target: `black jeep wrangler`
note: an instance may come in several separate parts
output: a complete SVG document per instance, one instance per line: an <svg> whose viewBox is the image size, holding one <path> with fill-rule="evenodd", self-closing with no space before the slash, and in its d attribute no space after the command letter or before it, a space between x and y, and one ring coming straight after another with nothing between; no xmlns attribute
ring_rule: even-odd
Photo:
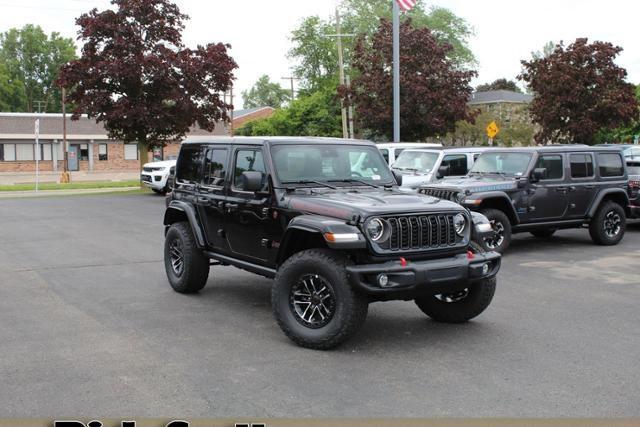
<svg viewBox="0 0 640 427"><path fill-rule="evenodd" d="M394 299L414 300L422 311L437 321L457 323L476 317L487 308L494 294L500 262L500 254L486 251L472 241L492 232L487 219L454 203L423 195L405 193L398 190L396 179L374 144L366 141L312 138L191 138L183 142L177 164L174 188L168 199L164 220L166 238L164 252L166 273L173 290L182 293L197 292L205 286L211 265L230 265L274 279L271 300L277 322L288 337L301 346L317 349L332 348L352 335L365 320L369 302Z"/></svg>
<svg viewBox="0 0 640 427"><path fill-rule="evenodd" d="M630 212L627 192L628 178L621 152L615 148L574 145L525 148L510 148L485 152L479 157L467 176L462 178L445 179L441 183L422 186L418 191L423 194L453 200L469 208L482 213L491 221L496 235L485 239L485 249L504 252L510 244L512 233L528 232L538 237L549 237L558 229L588 226L593 242L603 245L614 245L620 242L625 232L626 217Z"/></svg>

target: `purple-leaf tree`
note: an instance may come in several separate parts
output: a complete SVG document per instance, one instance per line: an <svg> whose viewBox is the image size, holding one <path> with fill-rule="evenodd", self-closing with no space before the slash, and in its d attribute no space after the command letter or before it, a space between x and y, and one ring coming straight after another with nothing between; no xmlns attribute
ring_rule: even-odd
<svg viewBox="0 0 640 427"><path fill-rule="evenodd" d="M523 71L519 78L527 83L535 95L530 107L532 119L542 127L535 135L537 143L560 142L593 144L599 131L609 130L628 124L638 117L638 101L635 96L635 87L626 81L627 71L615 64L614 59L623 49L610 43L597 41L590 44L586 38L580 38L566 48L561 42L548 56L535 58L529 61L522 61Z"/></svg>
<svg viewBox="0 0 640 427"><path fill-rule="evenodd" d="M475 114L468 109L467 104L473 90L469 83L476 72L461 69L448 57L453 47L437 40L429 29L413 27L408 19L400 25L400 38L401 128L403 141L421 141L430 136L443 135L454 129L458 120L473 120ZM383 18L376 33L370 38L362 36L357 39L352 57L352 65L357 72L350 91L342 88L342 95L355 105L357 122L360 128L380 138L391 139L393 130L392 47L392 24Z"/></svg>
<svg viewBox="0 0 640 427"><path fill-rule="evenodd" d="M147 161L149 149L183 138L193 124L212 132L216 124L228 122L231 105L224 102L222 94L231 88L234 77L233 72L237 65L227 52L229 45L217 43L190 49L183 45L181 35L187 16L181 13L176 5L167 0L112 0L116 10L99 11L95 8L77 19L76 24L80 27L78 39L83 42L81 58L62 66L58 83L69 90L68 101L74 106L72 119L77 119L81 113L103 122L110 138L139 143L141 165Z"/></svg>

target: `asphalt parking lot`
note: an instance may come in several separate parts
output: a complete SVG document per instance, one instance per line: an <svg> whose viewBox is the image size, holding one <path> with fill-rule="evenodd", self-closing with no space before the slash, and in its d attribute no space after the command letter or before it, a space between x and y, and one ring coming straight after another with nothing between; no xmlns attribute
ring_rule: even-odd
<svg viewBox="0 0 640 427"><path fill-rule="evenodd" d="M640 308L640 225L631 226L621 246L605 248L592 245L586 230L562 231L547 241L519 234L504 261L494 302L482 316L465 325L443 325L430 321L411 302L374 303L360 335L335 351L319 352L298 348L282 334L272 316L269 301L269 280L229 267L214 267L206 288L196 296L174 294L166 281L162 259L164 199L153 195L131 194L0 200L0 417L100 416L209 417L255 416L260 417L605 417L640 415Z"/></svg>

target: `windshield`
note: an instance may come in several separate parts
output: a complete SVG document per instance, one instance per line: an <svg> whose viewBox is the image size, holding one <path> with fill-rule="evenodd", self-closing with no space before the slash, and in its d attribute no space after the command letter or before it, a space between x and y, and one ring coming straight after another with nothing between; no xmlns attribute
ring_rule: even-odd
<svg viewBox="0 0 640 427"><path fill-rule="evenodd" d="M431 171L439 158L440 153L436 152L412 151L403 151L393 165L393 168L401 170L414 170L420 172L427 173Z"/></svg>
<svg viewBox="0 0 640 427"><path fill-rule="evenodd" d="M322 145L287 145L283 144L272 147L272 155L276 173L280 182L284 184L288 183L343 182L368 185L381 185L395 182L393 177L379 150L375 146L338 144Z"/></svg>
<svg viewBox="0 0 640 427"><path fill-rule="evenodd" d="M480 173L492 173L512 175L524 175L526 171L532 156L532 153L483 153L476 161L470 171L469 174Z"/></svg>

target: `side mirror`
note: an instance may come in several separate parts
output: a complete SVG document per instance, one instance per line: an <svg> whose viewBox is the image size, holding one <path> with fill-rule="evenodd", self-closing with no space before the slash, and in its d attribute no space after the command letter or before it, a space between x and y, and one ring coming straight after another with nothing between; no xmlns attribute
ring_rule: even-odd
<svg viewBox="0 0 640 427"><path fill-rule="evenodd" d="M243 171L239 179L239 187L242 191L255 192L260 191L263 187L263 181L264 173L257 171Z"/></svg>
<svg viewBox="0 0 640 427"><path fill-rule="evenodd" d="M438 169L436 176L437 179L441 179L442 178L450 175L450 166L440 166Z"/></svg>
<svg viewBox="0 0 640 427"><path fill-rule="evenodd" d="M537 182L541 180L545 177L546 173L546 168L536 168L532 171L531 176L531 181L533 182Z"/></svg>
<svg viewBox="0 0 640 427"><path fill-rule="evenodd" d="M398 186L402 186L403 179L403 175L399 172L395 170L392 170L395 180Z"/></svg>

